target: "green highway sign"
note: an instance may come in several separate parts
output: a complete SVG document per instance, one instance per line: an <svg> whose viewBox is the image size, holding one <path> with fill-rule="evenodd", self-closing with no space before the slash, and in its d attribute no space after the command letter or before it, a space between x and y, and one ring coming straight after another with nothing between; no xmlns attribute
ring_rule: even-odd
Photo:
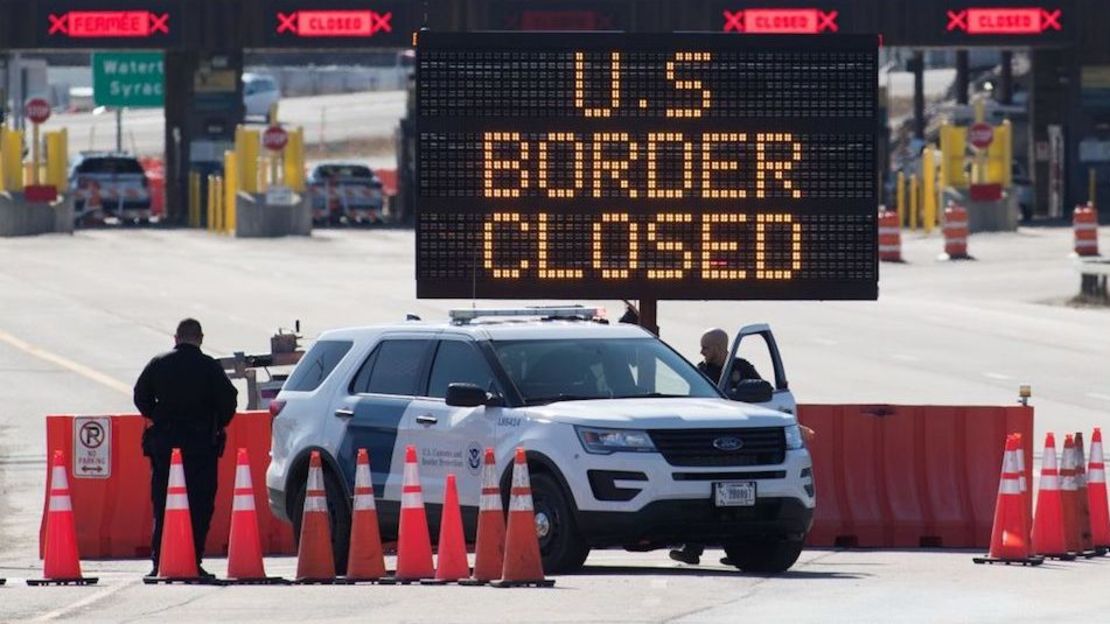
<svg viewBox="0 0 1110 624"><path fill-rule="evenodd" d="M164 102L164 69L163 54L159 52L107 52L92 54L93 73L94 103L98 106L125 107L162 107Z"/></svg>

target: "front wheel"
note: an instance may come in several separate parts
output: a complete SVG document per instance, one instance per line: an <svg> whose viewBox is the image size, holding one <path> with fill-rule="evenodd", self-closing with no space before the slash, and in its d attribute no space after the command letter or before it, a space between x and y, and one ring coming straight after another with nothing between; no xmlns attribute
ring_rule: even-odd
<svg viewBox="0 0 1110 624"><path fill-rule="evenodd" d="M590 550L580 536L574 518L574 509L555 478L545 473L538 473L531 476L531 486L537 534L544 571L549 574L574 572L581 568L589 554Z"/></svg>
<svg viewBox="0 0 1110 624"><path fill-rule="evenodd" d="M768 537L734 542L724 545L724 550L731 564L745 572L761 574L781 574L790 569L799 557L804 545L804 541L797 539Z"/></svg>

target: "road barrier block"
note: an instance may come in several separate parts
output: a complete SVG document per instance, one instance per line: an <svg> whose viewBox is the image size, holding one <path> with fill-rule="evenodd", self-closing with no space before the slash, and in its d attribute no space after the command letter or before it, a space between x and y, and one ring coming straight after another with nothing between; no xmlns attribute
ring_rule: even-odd
<svg viewBox="0 0 1110 624"><path fill-rule="evenodd" d="M113 415L96 418L68 415L47 415L47 450L61 450L72 459L70 488L77 528L79 550L84 558L128 558L149 556L153 513L150 496L151 474L149 462L141 453L141 436L146 423L139 415ZM238 413L228 428L227 449L248 448L252 475L257 482L262 482L269 462L271 416L267 411ZM226 451L219 463L217 500L205 551L208 556L224 556L227 552L237 454ZM256 488L255 493L262 547L265 554L294 554L295 550L291 526L270 514L265 488ZM45 533L46 502L40 530L40 557ZM74 469L82 457L90 458L83 469ZM95 469L97 457L105 461L99 474Z"/></svg>
<svg viewBox="0 0 1110 624"><path fill-rule="evenodd" d="M811 546L916 548L920 547L985 548L989 546L1001 463L1007 434L1017 432L1030 441L1033 435L1033 407L1015 406L800 405L799 421L817 432L810 446L818 500L813 527L806 542ZM1025 447L1025 466L1032 466L1032 443ZM1031 496L1025 502L1031 513Z"/></svg>

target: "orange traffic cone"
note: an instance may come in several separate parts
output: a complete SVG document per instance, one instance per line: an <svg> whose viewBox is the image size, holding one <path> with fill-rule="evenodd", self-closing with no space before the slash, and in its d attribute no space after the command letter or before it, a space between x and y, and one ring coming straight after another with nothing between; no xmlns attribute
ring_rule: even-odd
<svg viewBox="0 0 1110 624"><path fill-rule="evenodd" d="M425 584L443 584L468 578L470 574L460 506L457 490L455 474L446 475L444 501L441 514L439 538L437 544L437 554L435 579L422 581Z"/></svg>
<svg viewBox="0 0 1110 624"><path fill-rule="evenodd" d="M82 577L78 549L75 521L71 500L63 451L55 450L50 474L48 511L44 547L44 570L42 579L28 579L27 584L32 586L51 585L87 585L94 584L99 580L94 577Z"/></svg>
<svg viewBox="0 0 1110 624"><path fill-rule="evenodd" d="M225 584L285 584L285 580L278 577L268 577L265 573L255 503L254 491L247 448L238 448L228 553L228 579Z"/></svg>
<svg viewBox="0 0 1110 624"><path fill-rule="evenodd" d="M181 449L173 448L171 456L170 474L168 480L165 510L162 525L162 534L159 552L158 577L144 577L143 581L147 584L162 583L209 583L214 581L199 576L183 465Z"/></svg>
<svg viewBox="0 0 1110 624"><path fill-rule="evenodd" d="M419 475L415 447L410 445L406 447L406 457L404 470L397 552L397 567L394 577L382 580L387 583L406 583L435 577L429 532Z"/></svg>
<svg viewBox="0 0 1110 624"><path fill-rule="evenodd" d="M529 475L524 448L516 448L511 490L505 554L501 580L489 583L495 587L517 587L524 586L551 587L556 581L544 579L544 575L535 522Z"/></svg>
<svg viewBox="0 0 1110 624"><path fill-rule="evenodd" d="M1074 437L1070 434L1066 434L1060 470L1061 484L1061 493L1066 542L1068 551L1074 553L1081 553L1080 531L1078 521L1078 511L1076 503L1077 487L1075 468L1076 454L1075 456Z"/></svg>
<svg viewBox="0 0 1110 624"><path fill-rule="evenodd" d="M1032 540L1034 553L1053 559L1074 560L1074 555L1068 553L1064 523L1063 502L1061 497L1060 480L1055 447L1055 439L1053 433L1047 433L1046 437L1036 511L1033 523Z"/></svg>
<svg viewBox="0 0 1110 624"><path fill-rule="evenodd" d="M1084 554L1088 556L1102 556L1106 554L1105 550L1095 548L1092 534L1086 472L1085 446L1082 432L1077 432L1075 436L1076 448L1076 474L1077 494L1076 499L1077 515L1080 532L1080 541Z"/></svg>
<svg viewBox="0 0 1110 624"><path fill-rule="evenodd" d="M472 577L459 583L463 585L481 585L500 578L503 566L505 542L505 523L497 474L495 457L493 448L487 448L485 452L475 551L475 564Z"/></svg>
<svg viewBox="0 0 1110 624"><path fill-rule="evenodd" d="M1024 522L1023 536L1027 541L1031 539L1032 522L1031 509L1031 492L1028 484L1029 480L1025 462L1025 454L1022 436L1020 433L1014 433L1013 436L1017 442L1016 458L1018 463L1019 485L1019 489L1022 496L1022 514Z"/></svg>
<svg viewBox="0 0 1110 624"><path fill-rule="evenodd" d="M330 523L320 455L318 451L312 451L310 458L310 467L305 492L298 555L296 578L296 584L330 584L335 582L335 569L331 539Z"/></svg>
<svg viewBox="0 0 1110 624"><path fill-rule="evenodd" d="M1095 547L1101 549L1110 549L1110 511L1108 511L1108 500L1101 432L1100 428L1096 427L1093 432L1089 465L1087 474L1088 500L1090 511L1092 537Z"/></svg>
<svg viewBox="0 0 1110 624"><path fill-rule="evenodd" d="M1031 556L1029 539L1025 533L1026 522L1024 508L1024 499L1020 490L1019 462L1017 458L1019 439L1012 435L1007 437L1001 477L994 518L990 551L986 557L973 557L974 563L997 563L1029 565L1038 565L1044 562L1044 557Z"/></svg>
<svg viewBox="0 0 1110 624"><path fill-rule="evenodd" d="M366 449L359 449L357 460L351 535L348 559L348 568L345 582L375 581L383 577L386 573L370 468L369 457Z"/></svg>

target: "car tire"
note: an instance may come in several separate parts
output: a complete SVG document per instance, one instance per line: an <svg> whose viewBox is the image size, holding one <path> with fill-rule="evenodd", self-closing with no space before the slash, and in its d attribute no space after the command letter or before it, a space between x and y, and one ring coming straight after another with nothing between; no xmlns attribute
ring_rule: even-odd
<svg viewBox="0 0 1110 624"><path fill-rule="evenodd" d="M351 525L351 511L342 486L333 473L325 469L324 477L333 554L337 575L346 574ZM307 480L303 480L297 487L292 504L292 520L295 544L299 545Z"/></svg>
<svg viewBox="0 0 1110 624"><path fill-rule="evenodd" d="M790 569L798 559L804 547L804 540L788 538L777 538L769 537L734 542L724 545L724 550L731 564L745 572L760 574L781 574Z"/></svg>
<svg viewBox="0 0 1110 624"><path fill-rule="evenodd" d="M531 487L544 573L553 574L574 572L581 568L589 554L590 550L581 537L574 518L575 510L556 478L546 473L537 473L531 476Z"/></svg>

